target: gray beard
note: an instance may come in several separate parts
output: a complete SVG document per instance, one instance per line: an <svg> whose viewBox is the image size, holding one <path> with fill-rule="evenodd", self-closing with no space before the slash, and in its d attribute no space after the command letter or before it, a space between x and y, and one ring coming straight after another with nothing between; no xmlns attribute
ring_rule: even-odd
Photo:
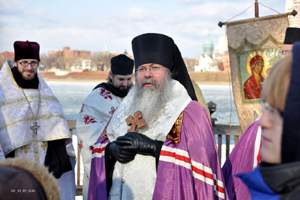
<svg viewBox="0 0 300 200"><path fill-rule="evenodd" d="M130 106L129 107L129 114L133 116L134 112L138 111L139 109L142 113L143 117L147 125L139 132L143 132L146 131L149 127L149 125L153 125L158 118L158 116L162 115L164 112L166 106L166 102L167 102L170 96L170 93L172 85L172 79L168 77L156 88L142 88L142 86L137 83L133 86L132 90L133 94L133 100ZM150 81L149 79L145 82L149 81L153 83L155 81L151 79Z"/></svg>

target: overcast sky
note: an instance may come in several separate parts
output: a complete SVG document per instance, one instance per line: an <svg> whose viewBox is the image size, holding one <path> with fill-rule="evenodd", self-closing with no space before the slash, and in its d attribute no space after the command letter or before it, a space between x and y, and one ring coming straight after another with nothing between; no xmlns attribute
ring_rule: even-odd
<svg viewBox="0 0 300 200"><path fill-rule="evenodd" d="M68 46L74 50L89 50L93 52L107 50L111 52L121 52L125 50L132 54L131 45L131 40L136 36L144 33L151 32L162 33L172 37L182 53L183 57L189 58L193 58L202 52L203 42L209 37L214 41L214 45L217 46L219 41L219 36L225 36L226 30L226 25L221 28L217 25L219 21L226 21L248 9L245 13L229 21L232 21L254 17L254 5L255 0L0 0L0 52L7 51L13 51L13 43L17 40L26 41L24 40L37 41L41 47L41 53L46 53L51 50L62 50L62 46ZM273 15L285 12L285 0L259 0L260 16ZM272 10L263 6L269 6Z"/></svg>

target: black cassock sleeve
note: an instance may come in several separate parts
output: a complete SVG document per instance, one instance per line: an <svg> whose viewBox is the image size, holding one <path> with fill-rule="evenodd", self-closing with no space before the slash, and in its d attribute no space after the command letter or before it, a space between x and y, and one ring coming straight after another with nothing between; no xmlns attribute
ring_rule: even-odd
<svg viewBox="0 0 300 200"><path fill-rule="evenodd" d="M106 146L105 151L105 162L106 178L107 195L108 197L109 195L110 189L112 185L112 178L113 174L114 166L116 162L116 160L112 158L108 155L108 151L110 143Z"/></svg>
<svg viewBox="0 0 300 200"><path fill-rule="evenodd" d="M48 166L49 173L50 172L54 173L53 174L57 179L61 177L62 174L73 169L71 164L69 155L67 153L65 144L64 140L55 140L53 141L48 141L48 148L46 153L45 162L45 166Z"/></svg>

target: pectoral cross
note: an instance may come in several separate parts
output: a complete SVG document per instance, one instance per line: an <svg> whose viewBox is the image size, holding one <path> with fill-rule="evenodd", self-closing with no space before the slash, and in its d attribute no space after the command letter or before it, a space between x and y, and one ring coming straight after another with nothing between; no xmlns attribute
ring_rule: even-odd
<svg viewBox="0 0 300 200"><path fill-rule="evenodd" d="M40 126L39 127L36 120L33 124L33 126L30 126L30 129L34 131L36 137L37 133L37 129L38 130Z"/></svg>
<svg viewBox="0 0 300 200"><path fill-rule="evenodd" d="M143 118L142 113L141 111L137 111L134 113L134 117L130 116L126 118L127 125L131 125L130 129L126 130L129 132L136 132L137 127L138 128L141 128L147 125L146 124L146 123L144 119Z"/></svg>

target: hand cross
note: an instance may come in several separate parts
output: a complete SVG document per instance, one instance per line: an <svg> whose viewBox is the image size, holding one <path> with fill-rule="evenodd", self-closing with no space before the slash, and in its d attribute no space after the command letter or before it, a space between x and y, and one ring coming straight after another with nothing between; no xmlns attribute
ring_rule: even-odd
<svg viewBox="0 0 300 200"><path fill-rule="evenodd" d="M137 127L138 128L141 128L147 125L146 124L146 123L144 119L143 118L142 113L141 111L137 111L134 113L134 117L131 116L131 115L126 119L127 125L131 125L130 129L126 130L129 132L136 132Z"/></svg>

